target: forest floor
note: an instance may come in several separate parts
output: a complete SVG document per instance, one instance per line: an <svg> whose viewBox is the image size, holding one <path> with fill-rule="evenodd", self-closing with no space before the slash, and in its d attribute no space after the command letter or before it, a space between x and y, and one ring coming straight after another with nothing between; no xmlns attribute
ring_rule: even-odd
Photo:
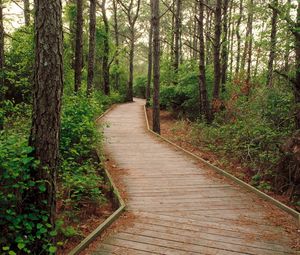
<svg viewBox="0 0 300 255"><path fill-rule="evenodd" d="M67 239L57 253L59 255L63 255L67 254L74 248L87 236L109 217L114 211L114 207L111 201L109 193L109 189L106 185L101 187L102 192L105 196L105 201L100 205L97 203L93 203L81 201L82 205L80 210L73 208L66 208L62 206L63 202L62 200L58 200L58 216L64 220L64 226L67 232L70 232L65 234L73 235ZM76 233L72 231L76 231Z"/></svg>
<svg viewBox="0 0 300 255"><path fill-rule="evenodd" d="M190 121L186 120L180 120L175 117L170 111L162 110L160 115L161 117L161 135L179 146L191 152L218 167L225 170L236 177L251 185L251 181L253 176L253 171L246 167L242 166L241 162L230 157L230 155L225 156L221 155L214 151L210 150L206 147L192 145L192 140L193 138L191 134L192 130ZM265 193L296 210L299 211L299 209L294 206L290 204L288 195L279 195L269 190L261 190ZM152 126L152 109L148 108L147 111L150 127Z"/></svg>

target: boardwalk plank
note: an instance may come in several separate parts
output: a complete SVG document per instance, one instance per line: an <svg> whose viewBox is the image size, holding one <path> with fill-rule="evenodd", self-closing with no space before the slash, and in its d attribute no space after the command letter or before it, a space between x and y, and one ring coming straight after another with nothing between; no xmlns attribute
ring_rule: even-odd
<svg viewBox="0 0 300 255"><path fill-rule="evenodd" d="M149 133L146 128L143 109L144 101L136 100L136 102L117 106L103 120L109 125L104 128L105 142L105 150L115 162L118 167L124 169L124 173L121 177L127 196L127 207L135 216L132 224L123 227L118 231L113 233L102 242L93 254L141 255L156 254L178 255L185 254L217 254L226 255L241 254L264 255L279 255L296 254L290 247L289 236L282 227L274 224L268 217L269 213L265 207L261 205L261 200L254 194L240 187L223 177L219 177L200 167L197 162L178 149L167 144Z"/></svg>

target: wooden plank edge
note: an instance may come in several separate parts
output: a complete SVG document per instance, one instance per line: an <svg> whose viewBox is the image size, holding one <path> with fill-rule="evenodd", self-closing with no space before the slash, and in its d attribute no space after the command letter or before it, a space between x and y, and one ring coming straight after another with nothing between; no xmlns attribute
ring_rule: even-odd
<svg viewBox="0 0 300 255"><path fill-rule="evenodd" d="M222 169L214 165L200 157L189 151L181 147L164 137L156 133L150 128L148 119L146 106L144 104L144 108L146 123L148 131L158 137L171 145L184 152L190 156L199 160L220 174L230 179L242 187L257 194L258 196L271 203L292 216L297 220L297 224L299 227L300 223L300 213L277 200L243 181Z"/></svg>
<svg viewBox="0 0 300 255"><path fill-rule="evenodd" d="M101 224L91 233L77 246L67 255L76 255L83 251L84 249L88 247L88 245L92 243L100 234L119 218L119 217L123 212L125 209L125 205L119 207L114 213Z"/></svg>
<svg viewBox="0 0 300 255"><path fill-rule="evenodd" d="M68 255L76 255L83 251L90 244L105 230L120 217L121 214L125 211L126 205L119 192L111 176L106 168L104 168L104 172L113 190L113 193L117 200L119 204L119 208L110 216L102 223L92 232L78 245L70 252L69 251ZM116 105L114 105L108 109L99 117L95 120L96 123L111 111ZM97 154L100 159L100 156L98 152L97 150Z"/></svg>

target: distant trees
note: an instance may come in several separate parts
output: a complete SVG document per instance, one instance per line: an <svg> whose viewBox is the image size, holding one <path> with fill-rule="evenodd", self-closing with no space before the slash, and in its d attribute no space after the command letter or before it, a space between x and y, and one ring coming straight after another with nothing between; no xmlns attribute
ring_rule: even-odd
<svg viewBox="0 0 300 255"><path fill-rule="evenodd" d="M126 16L129 26L129 35L128 40L129 38L129 74L127 88L127 94L126 98L129 102L133 101L133 94L134 64L135 48L136 34L135 27L137 20L139 16L141 4L141 0L133 1L135 0L130 0L129 4L126 4L125 1L121 0L117 0Z"/></svg>
<svg viewBox="0 0 300 255"><path fill-rule="evenodd" d="M32 126L29 144L34 148L33 156L40 162L37 169L32 169L32 175L35 181L39 182L44 187L40 189L44 192L30 190L25 201L30 204L34 204L39 210L44 211L49 215L49 222L54 226L55 215L56 211L56 185L57 171L59 156L59 147L61 108L61 102L63 87L63 45L62 22L62 5L61 0L55 0L51 1L45 0L36 0L35 5L35 70L33 93L33 103ZM44 248L39 241L31 251L35 254L43 254Z"/></svg>

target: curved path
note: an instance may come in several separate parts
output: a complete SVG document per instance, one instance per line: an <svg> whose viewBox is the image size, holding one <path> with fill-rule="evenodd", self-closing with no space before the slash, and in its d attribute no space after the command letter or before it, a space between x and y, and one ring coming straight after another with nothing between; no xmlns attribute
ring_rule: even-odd
<svg viewBox="0 0 300 255"><path fill-rule="evenodd" d="M255 195L223 179L211 174L209 170L202 169L197 162L171 146L161 141L146 130L145 118L143 108L144 101L138 100L134 103L119 105L106 116L104 120L110 124L104 131L106 139L105 149L112 156L119 168L126 169L126 173L122 178L128 195L127 210L131 211L135 216L132 224L112 234L95 250L93 254L118 254L123 255L148 254L167 254L171 255L186 254L259 254L264 255L295 254L289 249L288 236L284 229L275 225L267 217L271 214Z"/></svg>

